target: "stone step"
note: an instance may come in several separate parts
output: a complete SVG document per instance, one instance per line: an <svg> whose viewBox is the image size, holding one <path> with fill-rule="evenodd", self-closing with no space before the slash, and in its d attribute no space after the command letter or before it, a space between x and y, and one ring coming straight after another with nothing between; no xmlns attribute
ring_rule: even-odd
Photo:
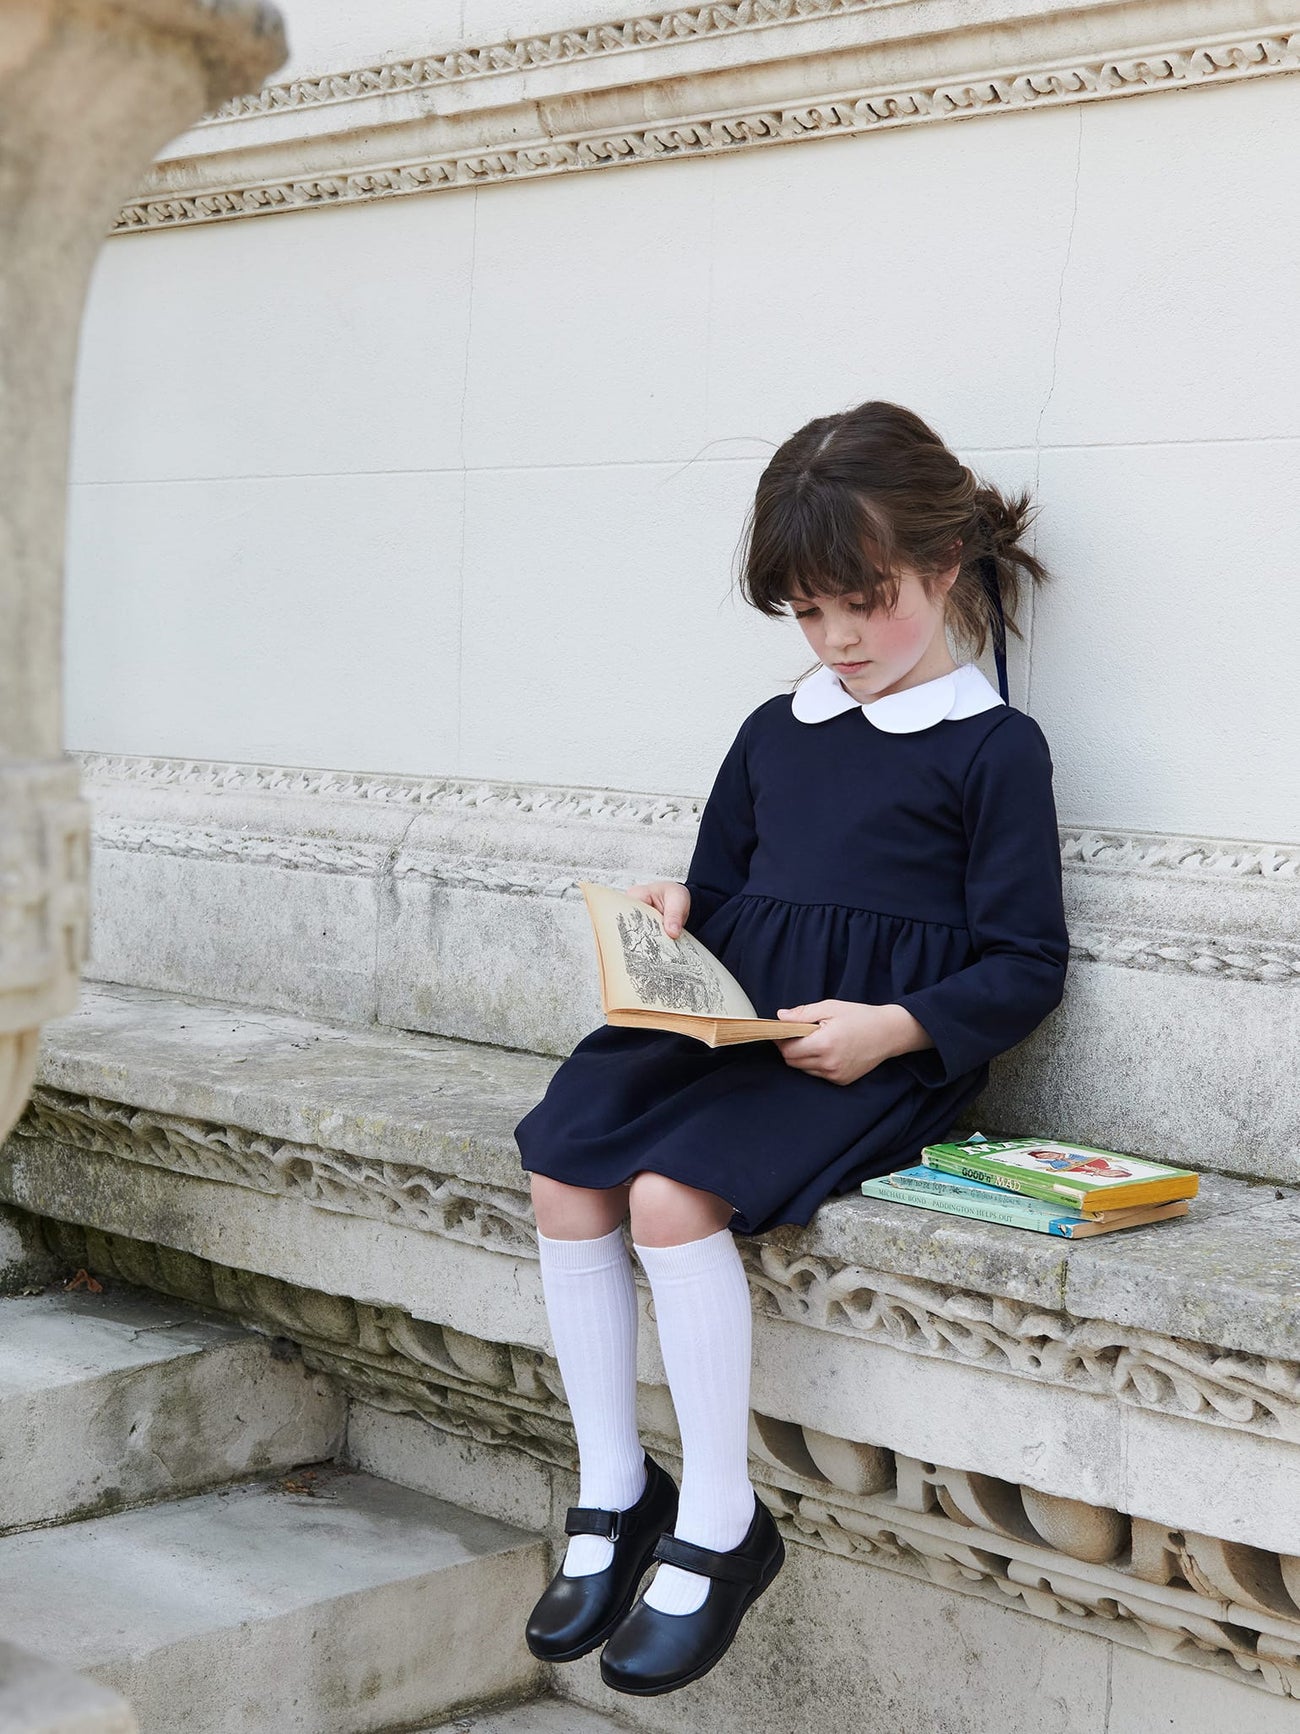
<svg viewBox="0 0 1300 1734"><path fill-rule="evenodd" d="M137 1725L126 1703L116 1694L93 1682L0 1640L0 1734L137 1734Z"/></svg>
<svg viewBox="0 0 1300 1734"><path fill-rule="evenodd" d="M0 1299L0 1532L109 1511L159 1498L190 1494L234 1479L334 1456L346 1418L343 1400L325 1377L307 1372L297 1354L278 1359L270 1339L206 1316L189 1306L120 1290L93 1293L81 1290Z"/></svg>
<svg viewBox="0 0 1300 1734"><path fill-rule="evenodd" d="M254 1483L0 1539L0 1630L13 1642L120 1692L147 1734L365 1734L444 1722L460 1709L529 1696L545 1683L522 1638L526 1616L549 1577L545 1543L524 1531L369 1476L326 1466L306 1478Z"/></svg>
<svg viewBox="0 0 1300 1734"><path fill-rule="evenodd" d="M423 1730L420 1734L625 1734L632 1724L556 1698L545 1697L499 1710L472 1711L434 1728Z"/></svg>

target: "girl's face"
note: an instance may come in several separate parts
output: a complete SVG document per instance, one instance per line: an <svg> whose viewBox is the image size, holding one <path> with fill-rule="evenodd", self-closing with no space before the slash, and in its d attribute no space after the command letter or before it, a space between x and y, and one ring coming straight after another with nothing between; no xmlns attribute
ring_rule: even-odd
<svg viewBox="0 0 1300 1734"><path fill-rule="evenodd" d="M937 579L932 597L927 597L920 575L912 568L903 567L896 604L890 610L883 602L869 613L861 595L799 595L790 597L789 607L818 659L835 673L844 689L861 704L938 677L955 669L944 631L944 603L959 566Z"/></svg>

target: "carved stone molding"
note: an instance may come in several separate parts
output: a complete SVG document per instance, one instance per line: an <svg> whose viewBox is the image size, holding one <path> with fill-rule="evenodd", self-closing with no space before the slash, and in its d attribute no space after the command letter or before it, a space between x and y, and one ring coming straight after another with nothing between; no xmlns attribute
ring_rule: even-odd
<svg viewBox="0 0 1300 1734"><path fill-rule="evenodd" d="M10 1130L28 1097L37 1064L42 1023L75 1007L81 969L87 950L87 886L90 807L80 796L77 764L66 758L57 761L0 763L0 1139Z"/></svg>
<svg viewBox="0 0 1300 1734"><path fill-rule="evenodd" d="M846 1440L755 1412L750 1425L751 1474L788 1541L913 1576L1287 1697L1300 1698L1300 1560L955 1467L921 1461L881 1445ZM252 1327L294 1340L311 1370L330 1374L352 1397L486 1445L524 1454L573 1474L577 1454L557 1365L540 1351L484 1341L412 1319L398 1310L348 1301L117 1236L46 1222L44 1230L53 1252L88 1269L223 1311ZM675 1439L662 1429L641 1426L648 1449L675 1469L681 1465Z"/></svg>
<svg viewBox="0 0 1300 1734"><path fill-rule="evenodd" d="M473 44L274 85L224 108L179 140L117 217L116 231L125 233L708 154L1256 78L1300 69L1300 14L1283 5L1231 0L1094 0L1064 9L1038 0L977 0L956 10L910 0L739 0L670 11L484 45Z"/></svg>
<svg viewBox="0 0 1300 1734"><path fill-rule="evenodd" d="M361 802L410 810L472 811L486 810L595 822L614 822L648 826L696 822L704 803L700 798L450 777L422 777L399 774L366 774L281 766L83 752L75 755L87 784L108 790L115 786L181 791L198 796L261 793Z"/></svg>
<svg viewBox="0 0 1300 1734"><path fill-rule="evenodd" d="M842 1332L907 1350L1105 1395L1155 1411L1219 1424L1300 1442L1300 1365L1235 1352L1096 1319L1084 1319L997 1296L969 1292L810 1254L790 1255L759 1237L740 1244L752 1290L767 1313L818 1329Z"/></svg>
<svg viewBox="0 0 1300 1734"><path fill-rule="evenodd" d="M880 10L895 0L739 0L733 4L714 3L636 16L619 21L540 34L320 76L267 84L259 92L230 100L202 123L208 125L244 116L350 102L381 92L428 89L449 82L458 82L661 47L806 21Z"/></svg>
<svg viewBox="0 0 1300 1734"><path fill-rule="evenodd" d="M1153 875L1178 874L1219 882L1259 881L1284 887L1300 883L1300 846L1175 836L1157 836L1125 830L1107 830L1066 826L1061 831L1063 865L1092 872Z"/></svg>
<svg viewBox="0 0 1300 1734"><path fill-rule="evenodd" d="M439 885L534 895L579 897L580 867L558 876L550 864L446 857L429 852L394 860L392 851L380 845L369 848L333 843L323 838L249 836L246 832L154 824L107 821L95 829L96 846L118 852L189 858L279 869L372 878L383 875L398 879L416 879Z"/></svg>
<svg viewBox="0 0 1300 1734"><path fill-rule="evenodd" d="M389 864L389 851L378 845L370 847L334 843L322 838L251 836L242 831L225 831L208 827L110 821L95 826L96 847L119 852L231 862L248 865L366 877L377 877Z"/></svg>
<svg viewBox="0 0 1300 1734"><path fill-rule="evenodd" d="M1227 980L1291 986L1300 984L1300 943L1291 944L1281 941L1261 946L1247 939L1124 932L1094 932L1072 925L1070 955L1073 960L1104 963L1123 968L1151 970L1172 974L1215 975Z"/></svg>
<svg viewBox="0 0 1300 1734"><path fill-rule="evenodd" d="M55 1138L87 1153L104 1155L304 1202L320 1209L395 1223L499 1252L536 1257L536 1228L526 1191L495 1187L413 1165L361 1157L308 1144L265 1137L242 1128L136 1109L121 1103L72 1096L38 1085L13 1136Z"/></svg>
<svg viewBox="0 0 1300 1734"><path fill-rule="evenodd" d="M1106 1397L1149 1411L1300 1444L1300 1366L980 1292L965 1290L809 1253L790 1253L765 1236L737 1240L757 1307L770 1316L925 1356ZM143 1110L38 1086L13 1138L56 1139L73 1151L150 1165L302 1202L332 1212L395 1223L499 1253L536 1259L536 1228L527 1193L423 1168L255 1134L244 1129Z"/></svg>
<svg viewBox="0 0 1300 1734"><path fill-rule="evenodd" d="M1300 1588L1300 1561L1157 1525L1061 1499L1059 1506L1074 1506L1080 1532L1131 1534L1129 1562L1111 1565L1077 1557L996 1526L996 1513L1031 1509L1026 1489L897 1456L899 1492L855 1502L803 1492L777 1494L770 1505L787 1537L848 1557L929 1580L947 1589L985 1599L1179 1663L1189 1664L1290 1699L1300 1698L1300 1608L1282 1586L1283 1576ZM942 1515L909 1514L899 1496L921 1470L935 1487ZM983 1521L965 1516L967 1502L984 1507ZM981 1499L969 1500L972 1484L981 1484ZM1275 1611L1284 1595L1288 1611Z"/></svg>
<svg viewBox="0 0 1300 1734"><path fill-rule="evenodd" d="M701 798L451 778L368 775L257 765L84 754L79 756L87 788L98 796L94 843L102 851L211 861L282 870L426 882L434 886L576 900L584 877L632 881L661 866L661 843L680 856L684 871L703 803ZM1065 826L1061 831L1062 864L1073 893L1071 915L1072 958L1116 967L1280 986L1300 985L1300 912L1300 847ZM400 849L369 832L365 813L391 810L436 816L448 826L426 842L413 833ZM1131 924L1129 885L1136 882L1168 895L1169 907L1141 926ZM617 833L627 838L626 865L615 870L593 850L592 838ZM1281 897L1270 928L1246 898ZM1189 916L1223 924L1199 933L1182 928ZM655 856L638 852L637 838L653 835ZM327 828L317 810L328 806L337 814ZM351 824L335 804L354 810Z"/></svg>
<svg viewBox="0 0 1300 1734"><path fill-rule="evenodd" d="M89 804L80 796L77 765L68 758L46 762L0 764L0 1031L22 1031L73 1008L87 939L87 879L90 820Z"/></svg>

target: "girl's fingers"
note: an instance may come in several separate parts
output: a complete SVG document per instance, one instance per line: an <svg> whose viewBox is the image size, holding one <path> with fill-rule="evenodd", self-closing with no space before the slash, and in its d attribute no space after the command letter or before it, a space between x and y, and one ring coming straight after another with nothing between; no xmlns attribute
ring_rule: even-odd
<svg viewBox="0 0 1300 1734"><path fill-rule="evenodd" d="M666 931L672 938L679 935L689 912L690 895L685 887L674 882L654 882L646 885L635 885L627 888L626 895L655 909L664 917Z"/></svg>
<svg viewBox="0 0 1300 1734"><path fill-rule="evenodd" d="M811 1075L832 1081L836 1066L822 1054L813 1054L800 1063L797 1059L791 1062L799 1069Z"/></svg>
<svg viewBox="0 0 1300 1734"><path fill-rule="evenodd" d="M826 1057L821 1047L816 1044L816 1038L809 1036L781 1042L780 1047L782 1054L790 1064L809 1070L825 1064ZM803 1045L809 1043L815 1044L811 1046Z"/></svg>
<svg viewBox="0 0 1300 1734"><path fill-rule="evenodd" d="M660 907L665 921L665 929L670 937L679 937L689 913L691 899L689 890L681 883L668 882L663 885Z"/></svg>

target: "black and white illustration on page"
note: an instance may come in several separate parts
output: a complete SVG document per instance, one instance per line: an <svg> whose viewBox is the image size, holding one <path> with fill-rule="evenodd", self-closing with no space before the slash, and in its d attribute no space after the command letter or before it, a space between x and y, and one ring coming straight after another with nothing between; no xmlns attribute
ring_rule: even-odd
<svg viewBox="0 0 1300 1734"><path fill-rule="evenodd" d="M624 966L630 981L647 1008L709 1016L728 1015L723 987L709 968L708 954L698 950L688 934L679 942L668 937L649 910L631 909L618 912L617 925Z"/></svg>

